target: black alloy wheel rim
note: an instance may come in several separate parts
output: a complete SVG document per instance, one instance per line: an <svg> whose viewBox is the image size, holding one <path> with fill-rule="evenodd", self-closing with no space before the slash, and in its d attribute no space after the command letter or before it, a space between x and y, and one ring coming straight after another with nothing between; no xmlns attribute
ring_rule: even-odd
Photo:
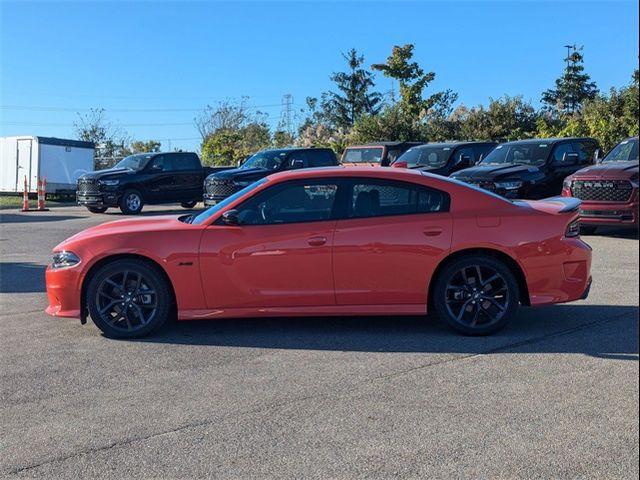
<svg viewBox="0 0 640 480"><path fill-rule="evenodd" d="M446 305L449 315L458 323L467 327L476 328L490 327L500 321L507 311L509 303L509 290L505 279L497 271L490 267L478 265L470 265L464 267L453 275L446 287Z"/></svg>
<svg viewBox="0 0 640 480"><path fill-rule="evenodd" d="M141 273L134 271L122 271L111 275L103 280L98 287L95 301L97 306L98 313L103 321L115 329L130 332L134 332L147 326L154 318L157 312L157 293Z"/></svg>

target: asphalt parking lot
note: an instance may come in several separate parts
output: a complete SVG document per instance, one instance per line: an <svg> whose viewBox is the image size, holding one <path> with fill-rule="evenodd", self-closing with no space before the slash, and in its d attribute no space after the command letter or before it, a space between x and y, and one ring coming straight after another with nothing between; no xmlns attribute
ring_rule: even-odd
<svg viewBox="0 0 640 480"><path fill-rule="evenodd" d="M63 207L40 213L0 212L0 355L1 361L0 474L5 477L228 478L451 478L638 478L638 238L636 233L611 230L584 239L594 247L594 285L588 301L538 309L523 309L517 321L499 334L482 339L459 336L434 320L413 317L228 320L172 324L151 338L135 341L106 340L92 323L81 326L78 320L50 318L43 313L46 303L43 273L53 245L83 228L122 216L116 212L95 216L78 207ZM165 207L147 207L145 213L160 213Z"/></svg>

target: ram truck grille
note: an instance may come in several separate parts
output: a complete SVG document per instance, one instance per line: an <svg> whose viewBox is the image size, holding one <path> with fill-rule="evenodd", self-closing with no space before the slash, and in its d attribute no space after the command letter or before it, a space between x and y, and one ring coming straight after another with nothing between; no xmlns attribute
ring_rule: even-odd
<svg viewBox="0 0 640 480"><path fill-rule="evenodd" d="M77 195L85 195L96 194L100 193L99 183L95 180L79 179L77 183Z"/></svg>
<svg viewBox="0 0 640 480"><path fill-rule="evenodd" d="M587 201L627 202L629 201L633 191L633 188L630 182L625 180L578 180L573 182L572 189L573 196L582 200Z"/></svg>

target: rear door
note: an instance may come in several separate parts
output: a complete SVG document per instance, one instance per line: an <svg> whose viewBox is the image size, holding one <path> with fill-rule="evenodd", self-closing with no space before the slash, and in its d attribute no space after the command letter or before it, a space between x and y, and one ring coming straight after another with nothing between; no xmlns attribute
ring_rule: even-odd
<svg viewBox="0 0 640 480"><path fill-rule="evenodd" d="M170 153L172 170L174 173L174 193L176 200L187 201L194 200L202 198L203 182L203 171L199 160L196 154L192 153Z"/></svg>
<svg viewBox="0 0 640 480"><path fill-rule="evenodd" d="M450 248L452 232L452 221L449 211L450 199L447 193L412 183L378 179L353 179L345 195L346 209L335 226L333 258L336 301L338 305L379 305L390 304L421 305L426 303L428 283L438 262Z"/></svg>
<svg viewBox="0 0 640 480"><path fill-rule="evenodd" d="M566 141L556 144L552 152L551 167L549 171L549 177L544 187L546 196L555 196L561 194L563 182L565 178L583 167L580 163L578 159L567 157L568 154L579 154L575 151L571 142Z"/></svg>
<svg viewBox="0 0 640 480"><path fill-rule="evenodd" d="M31 191L32 183L31 172L35 165L33 167L31 162L32 154L32 139L19 139L17 142L17 168L16 191L23 191L24 186L25 175L27 180L28 191Z"/></svg>

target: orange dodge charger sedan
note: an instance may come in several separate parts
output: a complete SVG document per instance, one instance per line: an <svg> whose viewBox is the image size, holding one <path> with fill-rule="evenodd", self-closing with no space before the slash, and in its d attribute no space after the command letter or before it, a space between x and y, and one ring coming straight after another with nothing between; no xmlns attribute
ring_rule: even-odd
<svg viewBox="0 0 640 480"><path fill-rule="evenodd" d="M147 335L177 313L178 320L276 316L383 315L424 315L432 309L453 328L465 334L491 334L515 316L520 305L537 306L586 298L590 287L591 248L579 238L579 199L556 198L539 201L508 200L487 191L448 178L402 169L388 169L331 167L278 173L256 182L197 215L147 217L110 222L84 230L56 246L46 276L49 305L46 312L55 316L80 318L84 324L88 315L108 337L132 338Z"/></svg>

